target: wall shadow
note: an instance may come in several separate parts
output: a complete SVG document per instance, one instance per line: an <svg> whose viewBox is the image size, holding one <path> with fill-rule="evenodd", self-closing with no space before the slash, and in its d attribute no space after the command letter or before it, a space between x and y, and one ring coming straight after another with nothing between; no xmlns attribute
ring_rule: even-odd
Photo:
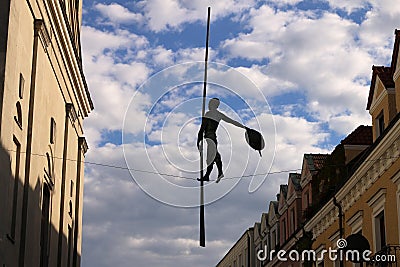
<svg viewBox="0 0 400 267"><path fill-rule="evenodd" d="M27 190L28 202L28 208L25 224L23 221L23 213L24 177L14 177L13 173L16 166L16 151L6 150L1 142L0 145L0 267L19 266L24 261L24 266L58 266L57 261L58 253L59 231L52 225L60 223L58 218L52 222L45 220L46 214L42 208L46 196L43 180L36 178L35 189L29 186L24 190ZM61 235L62 240L62 256L61 266L80 266L81 259L81 255L76 252L73 246L74 242L73 238L68 239L66 234ZM19 163L20 173L24 173L25 162L22 159ZM51 210L52 196L54 193L50 190L48 194L50 199L49 216L51 216ZM21 245L24 239L21 234L26 233L25 242L25 246ZM70 256L68 259L68 246L71 242ZM47 232L41 230L47 228Z"/></svg>

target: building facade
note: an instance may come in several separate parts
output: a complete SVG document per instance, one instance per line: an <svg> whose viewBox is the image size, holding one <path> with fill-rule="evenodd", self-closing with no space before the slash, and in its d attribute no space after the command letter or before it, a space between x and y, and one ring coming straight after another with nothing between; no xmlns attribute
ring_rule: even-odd
<svg viewBox="0 0 400 267"><path fill-rule="evenodd" d="M373 259L384 255L388 261L367 264L379 266L395 266L400 260L400 137L400 65L399 52L400 32L395 30L396 36L391 65L390 67L378 66L373 66L373 70L367 108L371 114L372 126L373 144L363 152L357 163L356 167L347 180L335 194L333 198L321 207L320 211L308 221L305 228L312 232L314 241L312 246L315 251L337 247L336 241L340 238L346 238L352 235L357 234L364 236L368 243ZM326 258L315 263L318 266L361 266L361 263L354 263L345 259L341 262L333 262ZM396 258L387 257L393 254Z"/></svg>
<svg viewBox="0 0 400 267"><path fill-rule="evenodd" d="M256 223L254 227L259 227L255 240L256 266L333 266L397 266L400 261L400 55L400 31L396 30L391 66L373 66L370 90L367 102L367 109L371 116L372 126L359 126L336 146L330 154L304 154L301 174L289 174L288 185L281 185L276 200L270 201L265 228L265 246L262 247L262 223ZM338 250L343 243L337 243L341 239L346 239L347 249L365 251L370 252L369 262L361 262L352 257L351 252L347 257L345 246L343 259L339 259L339 252L328 255L329 249ZM279 249L288 253L293 250L301 254L304 250L311 251L316 255L306 253L310 260L299 259L291 262L287 254L282 256L286 261L281 260L276 256ZM274 256L258 262L257 256L260 246L267 255L274 250Z"/></svg>
<svg viewBox="0 0 400 267"><path fill-rule="evenodd" d="M215 266L220 267L251 267L255 266L255 260L254 237L254 228L252 227L247 229L233 246L226 254L220 262Z"/></svg>
<svg viewBox="0 0 400 267"><path fill-rule="evenodd" d="M80 266L81 253L84 158L87 147L83 131L83 121L94 108L83 73L80 45L80 32L82 9L82 2L73 0L47 1L3 0L0 5L0 171L0 266Z"/></svg>

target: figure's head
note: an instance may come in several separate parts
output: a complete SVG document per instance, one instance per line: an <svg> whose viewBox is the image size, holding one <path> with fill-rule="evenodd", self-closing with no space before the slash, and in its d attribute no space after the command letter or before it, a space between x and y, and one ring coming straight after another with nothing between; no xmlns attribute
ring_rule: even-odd
<svg viewBox="0 0 400 267"><path fill-rule="evenodd" d="M219 107L220 101L218 98L213 98L211 99L210 100L208 105L209 109L210 110L215 110Z"/></svg>

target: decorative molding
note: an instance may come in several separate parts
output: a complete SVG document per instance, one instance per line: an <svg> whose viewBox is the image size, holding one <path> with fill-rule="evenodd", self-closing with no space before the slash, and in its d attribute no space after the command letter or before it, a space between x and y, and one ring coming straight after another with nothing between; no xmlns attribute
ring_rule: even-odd
<svg viewBox="0 0 400 267"><path fill-rule="evenodd" d="M34 23L35 35L36 36L38 36L44 49L47 54L48 52L47 47L50 45L51 41L51 36L49 33L43 20L39 19L35 19Z"/></svg>
<svg viewBox="0 0 400 267"><path fill-rule="evenodd" d="M397 68L396 72L394 73L393 80L396 81L400 76L400 68Z"/></svg>
<svg viewBox="0 0 400 267"><path fill-rule="evenodd" d="M362 229L363 217L363 210L358 210L357 212L353 214L351 218L349 218L346 222L351 228L352 229L352 233L356 233L357 232L361 229Z"/></svg>
<svg viewBox="0 0 400 267"><path fill-rule="evenodd" d="M74 125L74 121L75 122L77 118L77 114L74 107L72 103L67 103L66 106L66 115L69 119L70 118L71 121Z"/></svg>
<svg viewBox="0 0 400 267"><path fill-rule="evenodd" d="M389 169L398 158L400 153L399 149L400 145L400 120L395 123L392 129L370 154L356 171L339 191L336 195L336 197L342 206L344 212L350 209L359 199L383 174L388 169ZM312 231L314 240L322 233L337 219L337 212L333 203L330 201L325 204L317 214L306 223L305 228L306 231Z"/></svg>
<svg viewBox="0 0 400 267"><path fill-rule="evenodd" d="M375 214L377 210L381 208L384 204L386 199L386 192L387 192L386 188L380 188L367 202L368 205L373 209L373 213Z"/></svg>
<svg viewBox="0 0 400 267"><path fill-rule="evenodd" d="M345 149L356 150L362 151L369 147L369 145L349 145L348 144L344 145L344 147Z"/></svg>
<svg viewBox="0 0 400 267"><path fill-rule="evenodd" d="M84 137L79 137L78 140L78 144L80 149L82 149L83 154L87 154L86 153L88 149L88 145L86 141L86 138Z"/></svg>
<svg viewBox="0 0 400 267"><path fill-rule="evenodd" d="M400 170L390 179L392 180L394 184L398 185L400 188Z"/></svg>
<svg viewBox="0 0 400 267"><path fill-rule="evenodd" d="M331 235L328 239L333 243L334 241L335 243L338 238L339 240L340 235L340 231L337 231Z"/></svg>
<svg viewBox="0 0 400 267"><path fill-rule="evenodd" d="M390 94L395 94L395 88L386 88L384 85L384 90L377 96L375 100L373 100L369 111L371 115L375 112L376 109L382 101L383 101L384 97L388 96ZM376 82L375 89L375 93L378 85ZM380 78L379 81L381 81ZM381 83L383 84L382 81Z"/></svg>

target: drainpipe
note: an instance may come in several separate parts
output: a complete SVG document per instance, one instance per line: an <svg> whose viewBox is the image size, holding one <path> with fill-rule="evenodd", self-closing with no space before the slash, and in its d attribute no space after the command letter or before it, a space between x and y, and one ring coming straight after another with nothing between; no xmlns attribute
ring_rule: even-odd
<svg viewBox="0 0 400 267"><path fill-rule="evenodd" d="M341 240L343 237L343 212L342 207L338 201L337 201L336 197L333 197L333 204L337 207L339 212L338 216L339 222L339 236ZM342 267L344 266L343 259L340 259L340 267Z"/></svg>

